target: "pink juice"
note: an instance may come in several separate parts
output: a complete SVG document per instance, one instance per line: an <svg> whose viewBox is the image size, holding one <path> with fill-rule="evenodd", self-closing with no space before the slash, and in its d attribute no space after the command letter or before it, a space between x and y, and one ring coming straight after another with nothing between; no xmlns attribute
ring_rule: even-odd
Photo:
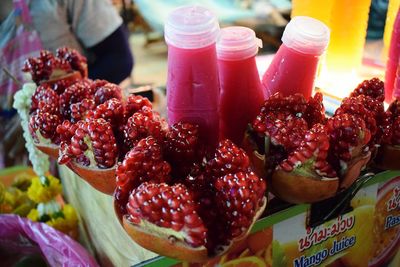
<svg viewBox="0 0 400 267"><path fill-rule="evenodd" d="M330 31L328 27L320 21L311 17L299 16L293 18L286 27L282 37L282 44L266 72L264 73L262 81L265 88L266 94L268 97L278 92L282 93L285 97L297 93L303 94L308 99L312 94L320 56L323 54L327 47L329 42Z"/></svg>
<svg viewBox="0 0 400 267"><path fill-rule="evenodd" d="M200 129L200 139L210 148L216 147L218 141L219 127L219 113L218 109L219 99L219 84L216 51L216 41L220 31L217 17L209 9L196 5L179 7L170 13L166 21L164 34L168 49L167 105L168 121L170 125L180 122L187 122L199 125Z"/></svg>
<svg viewBox="0 0 400 267"><path fill-rule="evenodd" d="M388 103L392 102L393 98L393 91L395 83L396 75L397 70L400 57L400 9L397 14L396 19L394 23L389 50L389 52L386 66L385 79L385 101Z"/></svg>
<svg viewBox="0 0 400 267"><path fill-rule="evenodd" d="M314 82L316 75L319 60L319 56L301 53L282 44L266 72L263 76L262 81L268 97L278 92L282 93L285 97L296 93L301 93L307 98L311 97L314 86Z"/></svg>
<svg viewBox="0 0 400 267"><path fill-rule="evenodd" d="M168 50L168 69L167 96L168 120L171 125L180 121L191 122L199 125L202 137L209 144L216 144L218 139L219 119L218 113L219 87L215 44L206 47L195 49L185 49L179 48L169 45Z"/></svg>
<svg viewBox="0 0 400 267"><path fill-rule="evenodd" d="M230 139L235 143L240 145L243 139L247 126L257 115L264 101L263 94L263 90L258 73L254 57L236 61L218 60L219 73L221 86L220 113L221 120L220 131L220 139L226 138Z"/></svg>

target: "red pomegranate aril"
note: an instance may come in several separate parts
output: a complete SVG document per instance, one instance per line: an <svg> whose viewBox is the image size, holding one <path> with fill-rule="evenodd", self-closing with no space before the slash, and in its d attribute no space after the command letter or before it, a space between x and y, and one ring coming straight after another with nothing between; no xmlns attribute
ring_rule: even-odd
<svg viewBox="0 0 400 267"><path fill-rule="evenodd" d="M164 183L156 184L145 182L133 190L129 199L127 206L127 210L133 217L137 217L159 226L171 226L172 229L176 231L183 231L186 241L191 245L195 247L205 245L206 241L206 229L201 219L195 210L196 205L191 196L184 200L181 197L182 194L190 194L184 186L185 185L177 184L170 186ZM146 201L142 202L134 196L140 192L142 192L151 198L157 195L161 195L163 191L168 191L172 193L173 199L179 202L179 207L170 206L169 201L162 200L162 207L170 211L172 216L167 218L163 216L163 212L154 212L161 209L154 207L154 203ZM181 208L181 204L185 204L193 207L190 212ZM146 188L150 188L153 189L149 192ZM183 222L181 218L185 218ZM170 203L176 203L174 201Z"/></svg>
<svg viewBox="0 0 400 267"><path fill-rule="evenodd" d="M217 177L222 176L229 173L233 173L241 171L246 171L250 166L250 161L247 155L244 150L238 147L230 140L227 139L220 142L217 148L213 159L209 160L206 165L206 171L212 176Z"/></svg>
<svg viewBox="0 0 400 267"><path fill-rule="evenodd" d="M369 80L365 80L357 86L351 94L350 96L353 97L361 95L363 95L371 97L381 102L385 101L384 100L384 83L378 78L373 78Z"/></svg>
<svg viewBox="0 0 400 267"><path fill-rule="evenodd" d="M61 155L64 163L66 157L71 159L76 158L80 163L84 163L85 166L96 168L110 168L114 166L117 158L117 148L114 135L111 128L110 124L103 119L89 119L85 121L80 121L77 123L77 127L69 142L67 141L66 149L63 149ZM95 166L90 166L90 161L84 154L85 152L92 153ZM103 135L108 135L107 141L102 141L99 137ZM90 144L86 143L86 137Z"/></svg>

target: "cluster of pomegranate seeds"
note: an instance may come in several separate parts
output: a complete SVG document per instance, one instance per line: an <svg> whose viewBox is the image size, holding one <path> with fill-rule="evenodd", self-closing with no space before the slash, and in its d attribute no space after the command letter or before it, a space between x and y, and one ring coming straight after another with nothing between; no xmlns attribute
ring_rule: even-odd
<svg viewBox="0 0 400 267"><path fill-rule="evenodd" d="M385 114L385 119L382 128L382 143L389 145L393 145L396 146L400 145L400 102L399 100L395 100L395 101L391 103L388 109Z"/></svg>
<svg viewBox="0 0 400 267"><path fill-rule="evenodd" d="M282 120L279 116L270 116L266 118L266 131L270 138L273 145L278 146L282 146L289 152L298 147L305 133L308 129L308 125L305 119L296 117L291 114L286 116L283 116Z"/></svg>
<svg viewBox="0 0 400 267"><path fill-rule="evenodd" d="M104 103L108 100L115 98L116 99L121 101L122 99L122 91L120 87L118 85L110 83L106 81L102 80L97 80L93 83L92 88L93 91L94 89L94 99L97 105Z"/></svg>
<svg viewBox="0 0 400 267"><path fill-rule="evenodd" d="M115 192L116 207L121 215L127 214L130 221L135 224L140 224L141 220L145 220L163 228L169 228L184 235L186 243L194 247L205 246L211 255L222 246L229 244L230 240L247 232L263 202L266 186L264 180L256 176L250 169L250 160L244 151L228 140L221 141L213 156L208 160L202 155L198 155L200 145L198 125L181 122L169 128L165 135L165 139L160 141L152 135L140 140L125 156L123 162L118 164L116 173L117 179L117 188ZM149 188L156 188L160 190L148 197L144 193ZM163 203L163 194L167 194L169 200ZM190 197L190 206L186 201L186 197ZM185 171L173 169L182 169L184 165ZM146 106L141 109L146 110Z"/></svg>
<svg viewBox="0 0 400 267"><path fill-rule="evenodd" d="M84 121L82 120L77 123L77 127L69 143L63 143L60 155L59 162L64 163L74 159L80 164L88 167L99 168L103 169L112 167L115 165L117 157L117 147L114 135L110 124L103 119L89 119Z"/></svg>
<svg viewBox="0 0 400 267"><path fill-rule="evenodd" d="M43 84L44 85L39 85L35 91L31 99L31 107L30 111L31 113L37 110L38 109L42 109L46 104L48 109L47 111L53 114L55 114L59 112L59 98L58 94L47 85Z"/></svg>
<svg viewBox="0 0 400 267"><path fill-rule="evenodd" d="M93 116L95 118L102 118L109 122L111 125L113 129L117 129L119 125L120 125L124 122L122 122L123 118L123 105L121 101L115 98L112 98L97 106L95 109Z"/></svg>
<svg viewBox="0 0 400 267"><path fill-rule="evenodd" d="M326 128L321 124L315 124L311 129L306 132L302 141L298 148L294 151L288 155L287 159L281 162L279 167L287 172L293 172L291 171L302 169L307 172L312 176L331 177L331 178L336 177L336 173L328 162L327 163L328 150L330 146L329 141L329 137Z"/></svg>
<svg viewBox="0 0 400 267"><path fill-rule="evenodd" d="M292 95L288 97L284 97L281 93L276 93L266 100L259 114L255 119L252 124L253 129L260 134L264 134L267 131L266 122L267 117L278 114L282 114L289 115L291 114L295 116L300 117L304 114L307 109L307 102L303 95L299 94Z"/></svg>
<svg viewBox="0 0 400 267"><path fill-rule="evenodd" d="M80 120L91 117L93 117L93 111L96 107L94 100L89 98L86 98L81 101L70 105L70 113L71 121L76 123Z"/></svg>
<svg viewBox="0 0 400 267"><path fill-rule="evenodd" d="M128 120L123 130L124 134L124 142L127 147L131 148L135 146L142 138L149 136L153 136L158 142L162 142L165 136L165 132L167 125L166 121L159 116L159 114L153 111L149 107L144 107L132 115Z"/></svg>
<svg viewBox="0 0 400 267"><path fill-rule="evenodd" d="M61 142L63 142L68 143L72 137L75 133L75 131L78 127L78 125L71 122L67 120L64 120L62 123L57 126L56 131L59 136Z"/></svg>
<svg viewBox="0 0 400 267"><path fill-rule="evenodd" d="M91 86L92 81L85 79L84 79L77 82L66 89L63 94L60 95L60 109L61 113L65 119L70 119L71 115L71 110L70 108L71 104L78 103L84 100L85 99L92 98L91 92L87 89Z"/></svg>
<svg viewBox="0 0 400 267"><path fill-rule="evenodd" d="M327 125L328 132L330 137L331 149L332 154L336 156L340 160L347 162L351 160L355 156L359 155L361 151L369 141L371 137L371 133L369 131L366 127L364 120L358 116L344 113L344 114L337 115L328 120Z"/></svg>
<svg viewBox="0 0 400 267"><path fill-rule="evenodd" d="M363 95L368 96L381 102L385 101L384 100L384 82L377 78L373 78L369 80L365 80L357 86L354 90L350 95L350 97L355 97L361 95Z"/></svg>
<svg viewBox="0 0 400 267"><path fill-rule="evenodd" d="M55 55L49 51L45 50L41 51L38 57L34 58L30 58L25 61L22 71L26 72L30 72L33 81L38 85L41 83L67 75L75 71L79 71L82 78L87 77L87 69L86 58L81 55L75 50L64 47L57 50ZM62 91L62 87L66 88L65 84L59 83L55 89L58 92Z"/></svg>
<svg viewBox="0 0 400 267"><path fill-rule="evenodd" d="M54 144L58 144L60 141L56 132L56 127L61 123L59 116L46 112L38 111L31 115L29 122L29 129L31 134L36 142L38 143L42 140L38 137L38 132L44 138L51 140Z"/></svg>
<svg viewBox="0 0 400 267"><path fill-rule="evenodd" d="M400 100L394 100L389 106L387 111L391 113L391 117L396 117L400 116Z"/></svg>
<svg viewBox="0 0 400 267"><path fill-rule="evenodd" d="M25 61L22 71L31 73L32 79L36 84L38 84L43 81L49 80L52 75L54 70L61 71L65 74L72 72L72 68L70 64L66 61L60 58L54 56L54 54L46 50L42 50L37 58L30 58Z"/></svg>
<svg viewBox="0 0 400 267"><path fill-rule="evenodd" d="M161 147L152 136L143 139L133 148L126 154L122 162L118 163L116 170L116 176L117 188L115 194L121 215L126 213L126 203L131 192L135 188L139 186L142 182L149 181L158 183L167 182L171 180L170 174L171 170L171 166L167 162L162 159L162 154Z"/></svg>
<svg viewBox="0 0 400 267"><path fill-rule="evenodd" d="M173 176L178 177L184 177L189 174L192 165L202 157L202 149L199 137L199 129L198 125L194 125L189 123L180 122L171 126L165 137L163 148L164 156L168 160L171 165L175 167L173 170Z"/></svg>
<svg viewBox="0 0 400 267"><path fill-rule="evenodd" d="M82 77L86 77L87 75L87 70L86 66L87 62L86 58L79 53L75 50L67 47L61 47L56 50L56 57L66 62L68 62L72 69L80 72Z"/></svg>
<svg viewBox="0 0 400 267"><path fill-rule="evenodd" d="M323 95L319 92L317 92L314 96L309 99L307 103L307 107L302 117L305 119L310 129L313 126L318 123L323 124L325 124L326 121L325 110L323 103Z"/></svg>
<svg viewBox="0 0 400 267"><path fill-rule="evenodd" d="M378 129L377 123L373 112L372 112L365 106L364 101L365 96L361 95L356 97L351 97L343 99L343 100L340 107L336 110L335 115L346 114L350 114L355 115L363 120L368 128L372 135L375 135Z"/></svg>
<svg viewBox="0 0 400 267"><path fill-rule="evenodd" d="M250 166L250 161L247 155L244 150L235 145L231 140L225 139L219 143L213 158L209 160L206 164L206 170L208 174L212 177L219 177L231 173L235 173L241 171L247 171Z"/></svg>
<svg viewBox="0 0 400 267"><path fill-rule="evenodd" d="M117 181L117 185L122 187L128 184L129 181L133 183L130 186L136 187L145 181L151 181L159 183L164 182L169 182L171 167L167 162L163 160L161 147L153 137L149 136L150 137L140 140L138 144L127 153L122 163L118 163L116 173Z"/></svg>
<svg viewBox="0 0 400 267"><path fill-rule="evenodd" d="M216 203L222 218L218 218L225 221L228 231L233 238L240 236L247 231L248 231L254 219L255 213L259 207L263 204L261 201L265 193L266 187L266 183L252 172L238 172L236 173L231 173L217 178L214 183L214 187L216 192Z"/></svg>
<svg viewBox="0 0 400 267"><path fill-rule="evenodd" d="M149 108L150 110L152 107L152 103L146 98L139 95L132 95L127 98L125 106L125 117L128 118L132 116L132 115L145 107Z"/></svg>
<svg viewBox="0 0 400 267"><path fill-rule="evenodd" d="M194 247L199 247L205 245L206 241L206 228L202 220L196 211L197 205L193 199L191 194L183 184L177 184L170 186L164 183L155 184L146 182L141 184L138 188L134 189L130 197L127 206L130 221L138 225L142 219L144 219L160 227L170 228L177 232L181 232L184 236L184 241Z"/></svg>

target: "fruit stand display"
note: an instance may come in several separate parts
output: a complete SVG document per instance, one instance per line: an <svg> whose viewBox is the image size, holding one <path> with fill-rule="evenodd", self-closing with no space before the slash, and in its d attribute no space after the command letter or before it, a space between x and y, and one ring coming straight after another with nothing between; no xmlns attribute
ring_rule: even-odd
<svg viewBox="0 0 400 267"><path fill-rule="evenodd" d="M399 266L400 218L400 161L400 100L393 100L386 110L384 104L384 83L377 78L363 81L341 102L332 116L326 116L322 94L318 92L312 96L314 73L310 72L302 94L293 92L264 94L265 100L252 120L233 132L237 136L243 136L243 140L232 141L219 133L217 57L214 47L220 26L211 12L198 6L180 8L172 17L165 36L171 52L169 60L168 122L157 113L149 100L138 95L124 95L119 86L103 80L87 79L86 59L73 49L61 48L54 54L43 50L39 56L26 61L24 71L30 73L34 83L26 83L16 95L14 105L21 117L28 150L36 173L43 175L48 171L49 159L57 160L67 196L79 213L102 265L177 266L332 266ZM297 47L316 42L319 53L310 58L316 71L319 55L326 49L329 30L317 20L304 18L292 23L291 43ZM303 23L323 35L320 41L306 31L294 30ZM198 17L193 24L183 25L187 21L179 11ZM251 58L259 48L252 35ZM299 56L288 45L290 52L282 57ZM229 118L224 126L230 128L235 121ZM291 85L290 90L297 88L294 76ZM193 42L193 33L200 42ZM238 109L237 102L231 109ZM283 75L279 79L289 79Z"/></svg>

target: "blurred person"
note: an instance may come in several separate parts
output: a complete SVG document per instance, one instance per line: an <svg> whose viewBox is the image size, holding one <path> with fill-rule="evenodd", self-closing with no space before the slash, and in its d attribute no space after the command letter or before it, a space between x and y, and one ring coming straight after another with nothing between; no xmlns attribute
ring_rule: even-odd
<svg viewBox="0 0 400 267"><path fill-rule="evenodd" d="M41 48L54 52L58 48L64 46L74 48L87 57L88 61L89 79L104 79L118 84L130 76L133 66L133 57L129 46L127 32L121 18L109 0L0 0L0 49L4 53L0 53L0 57L6 56L3 49L14 46L24 46L27 41L20 37L21 32L20 25L26 26L26 31L31 31L38 40L39 45L32 49L28 44L25 52L37 52ZM21 128L19 126L19 118L12 106L12 96L20 86L15 84L11 78L7 77L1 68L9 68L4 60L0 60L0 80L6 81L6 84L0 82L0 124L4 125L0 129L0 168L16 164L26 164L27 160ZM21 58L13 62L13 69L19 71L22 67L25 53ZM8 87L7 83L14 84Z"/></svg>
<svg viewBox="0 0 400 267"><path fill-rule="evenodd" d="M29 8L30 15L33 21L33 27L38 33L44 49L54 52L58 47L67 46L76 49L88 58L89 77L93 79L104 79L117 84L130 76L133 66L133 57L130 50L127 33L121 18L109 0L24 0ZM12 0L0 0L0 47L1 45L1 40L7 35L15 20Z"/></svg>

